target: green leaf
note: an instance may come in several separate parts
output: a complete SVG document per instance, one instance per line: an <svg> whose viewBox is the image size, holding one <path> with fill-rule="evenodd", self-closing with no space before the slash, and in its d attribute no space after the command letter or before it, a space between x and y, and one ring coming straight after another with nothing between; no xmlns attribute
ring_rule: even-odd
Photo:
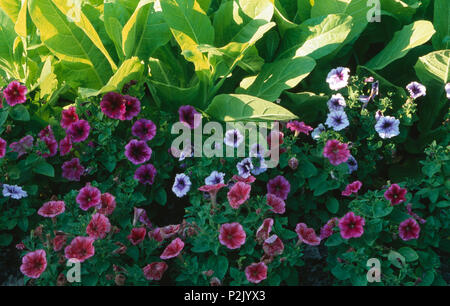
<svg viewBox="0 0 450 306"><path fill-rule="evenodd" d="M443 49L450 49L450 1L446 0L434 0L434 13L433 24L435 25L436 33L432 39L433 46L436 50Z"/></svg>
<svg viewBox="0 0 450 306"><path fill-rule="evenodd" d="M405 264L405 260L404 256L397 252L391 250L388 255L388 259L392 265L396 267L401 269Z"/></svg>
<svg viewBox="0 0 450 306"><path fill-rule="evenodd" d="M128 10L126 6L122 4L120 0L113 0L110 2L104 2L104 23L105 29L109 37L113 41L117 54L122 61L124 57L122 46L122 34L123 28L129 19L131 15L130 10Z"/></svg>
<svg viewBox="0 0 450 306"><path fill-rule="evenodd" d="M2 109L0 109L0 127L4 126L2 125L6 122L9 112L9 107L8 109L4 108Z"/></svg>
<svg viewBox="0 0 450 306"><path fill-rule="evenodd" d="M286 121L298 118L289 111L278 105L273 103L253 96L236 94L223 94L215 97L205 112L215 119L228 122L235 121L275 121L273 120Z"/></svg>
<svg viewBox="0 0 450 306"><path fill-rule="evenodd" d="M334 197L329 197L326 203L326 206L329 212L335 214L336 214L339 208L339 203Z"/></svg>
<svg viewBox="0 0 450 306"><path fill-rule="evenodd" d="M409 247L403 247L398 250L398 252L402 255L403 255L407 262L412 262L418 260L419 258L418 254L411 248Z"/></svg>
<svg viewBox="0 0 450 306"><path fill-rule="evenodd" d="M380 0L380 6L382 10L390 13L394 15L404 23L409 23L416 11L422 4L419 0Z"/></svg>
<svg viewBox="0 0 450 306"><path fill-rule="evenodd" d="M115 64L104 47L99 36L88 19L76 5L68 6L67 1L61 0L29 0L29 12L34 23L40 32L40 37L42 41L58 58L62 60L65 67L71 70L71 73L67 73L67 77L71 77L75 81L89 88L99 88L105 84L111 75L113 70L117 68ZM73 16L70 22L68 16Z"/></svg>
<svg viewBox="0 0 450 306"><path fill-rule="evenodd" d="M310 56L316 60L329 54L337 49L346 39L352 29L353 21L352 17L342 14L332 14L309 19L298 26L287 31L280 47L278 58L283 58L305 56Z"/></svg>
<svg viewBox="0 0 450 306"><path fill-rule="evenodd" d="M3 10L5 4L0 1L1 5L0 14L0 39L2 43L0 45L0 67L2 68L10 74L15 76L14 57L13 51L14 49L14 44L17 36L14 29L14 23L7 13ZM14 12L9 11L10 15Z"/></svg>
<svg viewBox="0 0 450 306"><path fill-rule="evenodd" d="M256 78L248 87L244 88L242 82L240 88L235 92L239 93L251 95L270 101L275 101L285 89L289 89L294 87L310 73L315 68L315 62L312 58L306 57L298 57L298 58L278 60L272 63L268 63L264 64L261 71Z"/></svg>
<svg viewBox="0 0 450 306"><path fill-rule="evenodd" d="M409 25L405 26L399 31L395 33L392 39L385 48L369 61L365 66L374 70L380 70L397 59L404 57L410 50L427 42L433 35L435 31L432 23L428 21L420 20Z"/></svg>
<svg viewBox="0 0 450 306"><path fill-rule="evenodd" d="M156 193L155 200L158 203L163 206L166 204L167 200L167 196L166 192L163 188L159 188Z"/></svg>
<svg viewBox="0 0 450 306"><path fill-rule="evenodd" d="M44 160L42 160L34 164L32 171L36 173L51 177L54 177L54 169L52 165L48 163Z"/></svg>
<svg viewBox="0 0 450 306"><path fill-rule="evenodd" d="M319 95L309 92L298 92L300 93L285 92L285 93L289 99L283 99L281 105L282 105L300 116L298 117L306 122L315 122L318 118L325 117L328 111L327 102L329 98L328 96Z"/></svg>
<svg viewBox="0 0 450 306"><path fill-rule="evenodd" d="M136 246L132 246L126 249L128 250L126 252L136 263L139 259L139 248Z"/></svg>
<svg viewBox="0 0 450 306"><path fill-rule="evenodd" d="M12 242L13 236L10 234L0 234L0 246L7 246Z"/></svg>
<svg viewBox="0 0 450 306"><path fill-rule="evenodd" d="M341 237L340 233L335 233L326 239L325 244L327 247L331 247L340 245L340 244L344 243L344 239Z"/></svg>
<svg viewBox="0 0 450 306"><path fill-rule="evenodd" d="M11 19L13 23L16 23L21 7L21 0L4 0L0 1L0 9L7 15L9 19ZM3 22L2 24L1 22L2 26L4 26Z"/></svg>
<svg viewBox="0 0 450 306"><path fill-rule="evenodd" d="M138 56L140 59L147 60L154 52L157 48L167 43L170 39L170 32L169 28L165 22L161 12L155 12L153 8L154 4L151 0L141 0L138 5L135 11L123 28L121 41L122 39L123 52L127 58L134 56Z"/></svg>
<svg viewBox="0 0 450 306"><path fill-rule="evenodd" d="M331 269L331 273L339 280L345 280L351 277L350 271L346 270L342 264L338 264Z"/></svg>
<svg viewBox="0 0 450 306"><path fill-rule="evenodd" d="M28 111L26 107L24 105L20 104L18 105L16 105L10 109L9 113L10 117L14 120L21 121L28 121L30 120L30 116Z"/></svg>

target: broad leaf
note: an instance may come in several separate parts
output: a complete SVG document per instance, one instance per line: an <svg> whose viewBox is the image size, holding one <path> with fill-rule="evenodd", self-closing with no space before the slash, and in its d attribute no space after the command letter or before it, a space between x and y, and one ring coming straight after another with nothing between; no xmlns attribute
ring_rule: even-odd
<svg viewBox="0 0 450 306"><path fill-rule="evenodd" d="M374 70L379 70L385 67L392 62L406 55L411 49L427 42L435 32L432 22L421 20L404 27L399 31L397 31L392 39L385 48L369 61L365 66Z"/></svg>
<svg viewBox="0 0 450 306"><path fill-rule="evenodd" d="M283 59L270 63L264 64L261 71L250 85L248 84L244 89L242 82L240 87L236 92L255 96L270 101L275 101L285 89L293 88L313 70L315 66L315 62L312 58L306 57L299 57L292 59Z"/></svg>
<svg viewBox="0 0 450 306"><path fill-rule="evenodd" d="M436 29L436 33L432 39L433 45L436 50L441 49L450 49L450 1L446 0L435 0L434 5L434 16L433 23Z"/></svg>
<svg viewBox="0 0 450 306"><path fill-rule="evenodd" d="M405 24L410 22L417 9L421 6L420 0L380 0L380 6L382 10L390 13L394 15L399 19Z"/></svg>
<svg viewBox="0 0 450 306"><path fill-rule="evenodd" d="M282 107L274 103L252 96L240 94L223 94L215 97L205 112L217 120L229 122L234 121L273 121L277 120L281 121L285 121L298 118L294 114Z"/></svg>
<svg viewBox="0 0 450 306"><path fill-rule="evenodd" d="M326 103L330 97L326 96L322 96L309 92L304 92L296 93L286 92L286 94L289 99L282 99L281 105L285 107L295 113L295 114L299 114L300 119L306 122L314 122L321 118L325 118L328 111L328 108Z"/></svg>

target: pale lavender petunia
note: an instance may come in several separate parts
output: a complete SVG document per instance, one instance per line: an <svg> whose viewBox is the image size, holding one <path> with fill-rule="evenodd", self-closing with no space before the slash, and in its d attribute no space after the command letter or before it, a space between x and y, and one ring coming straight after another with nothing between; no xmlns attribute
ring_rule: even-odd
<svg viewBox="0 0 450 306"><path fill-rule="evenodd" d="M341 67L337 67L336 69L332 69L328 74L326 80L326 82L330 84L329 85L330 89L334 90L338 90L343 88L347 86L349 77L350 70L349 68Z"/></svg>
<svg viewBox="0 0 450 306"><path fill-rule="evenodd" d="M386 139L394 137L398 135L399 135L399 127L400 121L397 119L391 116L381 116L378 120L375 126L375 129L378 133L381 138Z"/></svg>
<svg viewBox="0 0 450 306"><path fill-rule="evenodd" d="M333 128L333 130L338 131L339 131L349 126L349 122L346 113L343 111L335 111L329 113L327 119L325 123L329 128Z"/></svg>

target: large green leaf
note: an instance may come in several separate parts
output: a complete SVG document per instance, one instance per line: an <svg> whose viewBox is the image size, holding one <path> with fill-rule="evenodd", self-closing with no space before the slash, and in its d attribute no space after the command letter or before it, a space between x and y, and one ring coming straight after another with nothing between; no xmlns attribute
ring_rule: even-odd
<svg viewBox="0 0 450 306"><path fill-rule="evenodd" d="M380 0L380 6L382 10L390 13L394 15L399 19L405 24L410 22L417 9L422 5L421 0Z"/></svg>
<svg viewBox="0 0 450 306"><path fill-rule="evenodd" d="M332 14L328 15L309 19L300 25L287 31L281 45L278 58L283 58L303 56L309 56L317 60L318 59L329 54L335 50L345 41L351 30L353 24L352 17L342 14Z"/></svg>
<svg viewBox="0 0 450 306"><path fill-rule="evenodd" d="M433 45L436 50L441 49L450 49L450 1L446 0L435 0L434 5L434 17L433 22L435 26L436 32L432 39Z"/></svg>
<svg viewBox="0 0 450 306"><path fill-rule="evenodd" d="M282 99L281 105L292 111L294 113L298 115L302 121L309 122L314 122L321 119L325 117L328 111L327 102L330 97L318 95L310 92L304 92L296 93L286 92L286 94L289 99Z"/></svg>
<svg viewBox="0 0 450 306"><path fill-rule="evenodd" d="M385 67L392 62L406 55L411 49L427 42L435 32L433 25L430 21L419 20L409 25L405 26L399 31L397 31L392 39L385 48L369 61L365 66L374 70L379 70Z"/></svg>
<svg viewBox="0 0 450 306"><path fill-rule="evenodd" d="M1 0L0 3L0 9L11 19L13 23L16 23L21 7L21 0ZM3 27L3 25L5 24L1 23Z"/></svg>
<svg viewBox="0 0 450 306"><path fill-rule="evenodd" d="M294 114L282 107L274 103L252 96L240 94L223 94L215 97L205 112L215 119L218 120L227 122L236 121L273 121L277 120L281 121L285 121L298 118Z"/></svg>
<svg viewBox="0 0 450 306"><path fill-rule="evenodd" d="M261 71L250 85L248 84L244 89L242 82L240 87L236 92L255 96L270 101L275 101L285 89L293 88L313 70L315 66L315 62L312 58L306 57L299 57L292 59L284 59L278 60L272 63L268 63L264 64Z"/></svg>
<svg viewBox="0 0 450 306"><path fill-rule="evenodd" d="M120 59L124 59L124 55L122 47L122 34L123 28L129 19L131 15L129 11L126 6L121 3L117 0L112 1L104 3L104 23L106 31L109 37L113 42L117 53Z"/></svg>
<svg viewBox="0 0 450 306"><path fill-rule="evenodd" d="M29 12L34 23L39 30L41 35L41 39L48 48L60 59L61 59L68 70L72 70L72 78L86 87L95 88L99 88L103 86L112 74L113 69L117 68L115 64L104 47L99 36L88 19L81 11L67 5L67 1L59 0L29 0ZM74 9L76 18L72 19L68 18L72 13Z"/></svg>
<svg viewBox="0 0 450 306"><path fill-rule="evenodd" d="M14 27L14 22L4 10L0 8L0 61L0 67L9 73L9 74L14 76L14 56L13 52L14 48L14 43L17 36Z"/></svg>
<svg viewBox="0 0 450 306"><path fill-rule="evenodd" d="M141 0L138 6L133 14L123 28L122 33L122 37L123 51L126 57L137 56L143 60L147 60L157 48L167 43L170 39L170 32L169 28L165 22L161 12L155 12L153 8L154 3L150 0Z"/></svg>

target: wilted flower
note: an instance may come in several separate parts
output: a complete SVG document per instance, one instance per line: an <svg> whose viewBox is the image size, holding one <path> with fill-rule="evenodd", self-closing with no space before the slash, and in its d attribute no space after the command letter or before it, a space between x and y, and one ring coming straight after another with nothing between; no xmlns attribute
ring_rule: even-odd
<svg viewBox="0 0 450 306"><path fill-rule="evenodd" d="M303 133L307 135L309 135L310 131L314 130L313 129L313 128L307 125L303 122L295 121L290 121L287 125L286 127L295 133L295 136L298 136L299 133Z"/></svg>
<svg viewBox="0 0 450 306"><path fill-rule="evenodd" d="M339 220L339 224L340 231L342 238L347 239L361 237L364 232L365 219L361 217L356 215L352 212L348 212L346 215Z"/></svg>
<svg viewBox="0 0 450 306"><path fill-rule="evenodd" d="M235 209L236 209L246 201L248 200L250 193L251 189L251 185L241 182L237 182L237 183L233 185L233 186L227 194L227 197L231 207Z"/></svg>
<svg viewBox="0 0 450 306"><path fill-rule="evenodd" d="M268 205L273 208L270 210L278 214L283 214L285 211L285 202L280 198L273 194L267 194L266 199L267 197L267 205Z"/></svg>
<svg viewBox="0 0 450 306"><path fill-rule="evenodd" d="M77 259L80 263L83 262L91 257L95 255L95 249L93 245L95 240L93 238L87 237L78 236L72 240L70 244L65 249L65 257L70 260L71 259Z"/></svg>
<svg viewBox="0 0 450 306"><path fill-rule="evenodd" d="M308 228L306 224L304 223L298 223L296 226L295 231L297 234L300 241L309 245L315 246L319 245L321 240L320 239L312 228Z"/></svg>
<svg viewBox="0 0 450 306"><path fill-rule="evenodd" d="M348 149L348 145L337 140L328 140L326 144L324 149L323 156L328 158L331 164L335 166L347 161L350 155L350 151Z"/></svg>
<svg viewBox="0 0 450 306"><path fill-rule="evenodd" d="M46 253L44 250L35 250L37 251L27 253L22 259L22 263L20 267L20 271L25 275L31 278L35 279L40 277L40 276L45 270L47 266Z"/></svg>
<svg viewBox="0 0 450 306"><path fill-rule="evenodd" d="M151 164L147 164L141 166L136 170L134 175L134 179L139 181L142 184L147 184L152 185L154 182L155 177L157 173L157 171L155 167Z"/></svg>
<svg viewBox="0 0 450 306"><path fill-rule="evenodd" d="M141 141L133 139L125 146L125 155L128 159L131 162L136 165L139 164L146 162L151 158L152 152L151 148L149 148L145 141Z"/></svg>
<svg viewBox="0 0 450 306"><path fill-rule="evenodd" d="M233 147L236 148L243 142L244 138L238 129L232 129L234 130L229 130L225 133L224 142L227 146Z"/></svg>
<svg viewBox="0 0 450 306"><path fill-rule="evenodd" d="M79 204L81 209L85 211L92 207L96 207L100 205L101 205L101 193L99 189L95 187L91 186L88 182L85 187L81 188L76 198L76 202Z"/></svg>
<svg viewBox="0 0 450 306"><path fill-rule="evenodd" d="M281 239L276 235L272 235L264 241L263 245L263 249L266 254L273 257L274 256L280 255L283 253L284 249L284 245Z"/></svg>
<svg viewBox="0 0 450 306"><path fill-rule="evenodd" d="M324 125L322 123L320 124L315 128L311 134L311 137L315 140L319 139L322 132L324 132L326 130Z"/></svg>
<svg viewBox="0 0 450 306"><path fill-rule="evenodd" d="M238 171L240 176L243 178L246 178L250 176L251 174L251 170L253 169L253 165L251 159L252 158L246 158L244 159L236 165Z"/></svg>
<svg viewBox="0 0 450 306"><path fill-rule="evenodd" d="M182 173L176 175L174 183L172 187L172 191L174 192L177 197L182 197L188 193L190 189L191 185L191 183L190 178L186 175Z"/></svg>
<svg viewBox="0 0 450 306"><path fill-rule="evenodd" d="M351 154L346 162L348 166L349 171L349 175L350 174L358 169L358 164L355 158L354 158Z"/></svg>
<svg viewBox="0 0 450 306"><path fill-rule="evenodd" d="M335 68L337 69L332 69L328 74L326 80L326 82L330 84L329 85L330 89L334 90L338 90L347 86L349 77L350 70L349 68L339 67Z"/></svg>
<svg viewBox="0 0 450 306"><path fill-rule="evenodd" d="M403 188L402 188L397 184L392 184L386 191L384 194L384 197L391 202L391 205L396 205L405 201L406 200L405 196L407 192L407 190Z"/></svg>
<svg viewBox="0 0 450 306"><path fill-rule="evenodd" d="M26 98L27 90L26 86L22 85L18 82L16 81L12 81L6 88L3 92L3 95L6 101L10 106L14 106L17 104L21 104L26 102Z"/></svg>
<svg viewBox="0 0 450 306"><path fill-rule="evenodd" d="M182 224L177 224L175 225L168 225L161 228L159 228L160 233L163 239L166 239L174 236L180 231L181 225Z"/></svg>
<svg viewBox="0 0 450 306"><path fill-rule="evenodd" d="M27 192L22 189L23 188L17 185L13 185L3 184L3 188L2 192L4 197L9 197L13 199L19 200L20 199L28 196Z"/></svg>
<svg viewBox="0 0 450 306"><path fill-rule="evenodd" d="M34 139L31 135L27 135L21 139L17 142L12 142L9 146L12 150L13 151L18 153L18 157L20 157L28 152L28 150L32 148ZM2 157L2 153L4 150L4 148L2 152L2 139L0 137L0 157ZM5 144L6 146L6 141Z"/></svg>
<svg viewBox="0 0 450 306"><path fill-rule="evenodd" d="M349 122L346 113L343 111L333 111L328 114L327 119L325 123L329 128L333 128L333 130L338 131L339 131L349 126Z"/></svg>
<svg viewBox="0 0 450 306"><path fill-rule="evenodd" d="M79 118L76 112L76 108L73 106L72 106L67 109L62 110L62 118L60 122L61 127L65 129L69 128L71 124L79 120Z"/></svg>
<svg viewBox="0 0 450 306"><path fill-rule="evenodd" d="M64 162L61 168L62 168L62 176L68 180L73 181L79 181L81 177L82 174L84 173L85 169L80 163L79 159L78 158L74 158L69 161Z"/></svg>
<svg viewBox="0 0 450 306"><path fill-rule="evenodd" d="M160 257L162 259L169 259L178 256L184 247L184 242L179 238L175 238L164 250Z"/></svg>
<svg viewBox="0 0 450 306"><path fill-rule="evenodd" d="M375 126L375 130L376 130L381 138L386 139L399 135L399 127L400 121L397 119L391 116L381 116L377 121Z"/></svg>
<svg viewBox="0 0 450 306"><path fill-rule="evenodd" d="M111 229L111 225L109 220L105 215L98 213L97 213L92 216L91 220L86 229L86 233L87 233L89 237L96 239L101 239L105 238L107 233L109 233Z"/></svg>
<svg viewBox="0 0 450 306"><path fill-rule="evenodd" d="M425 96L426 94L426 87L423 85L417 82L410 82L406 87L406 88L409 92L412 99L417 99L418 97Z"/></svg>
<svg viewBox="0 0 450 306"><path fill-rule="evenodd" d="M213 171L209 176L205 178L205 183L206 185L210 185L223 184L224 182L224 178L225 174L217 171Z"/></svg>
<svg viewBox="0 0 450 306"><path fill-rule="evenodd" d="M141 139L141 140L148 141L152 139L153 139L156 134L156 127L154 123L150 120L144 119L139 119L133 124L132 129L132 135L133 135Z"/></svg>
<svg viewBox="0 0 450 306"><path fill-rule="evenodd" d="M345 189L341 194L344 196L349 196L353 193L357 194L362 185L362 183L358 180L353 182L352 183L347 185Z"/></svg>
<svg viewBox="0 0 450 306"><path fill-rule="evenodd" d="M267 267L265 263L261 262L257 263L253 263L250 265L246 267L245 272L247 280L252 283L259 283L267 278Z"/></svg>
<svg viewBox="0 0 450 306"><path fill-rule="evenodd" d="M42 207L38 210L38 214L44 217L53 218L60 214L62 214L65 210L65 205L64 201L51 201L44 203Z"/></svg>
<svg viewBox="0 0 450 306"><path fill-rule="evenodd" d="M200 123L201 114L196 111L195 108L189 105L185 105L180 107L178 111L179 115L179 121L183 123L192 129L194 129L198 127Z"/></svg>
<svg viewBox="0 0 450 306"><path fill-rule="evenodd" d="M87 139L89 135L90 130L90 126L88 122L85 120L78 120L70 125L67 131L68 135L72 136L72 141L75 142L81 142Z"/></svg>
<svg viewBox="0 0 450 306"><path fill-rule="evenodd" d="M222 224L220 228L219 240L221 244L225 246L230 249L236 249L241 247L245 242L246 238L246 234L241 224L236 222L230 223Z"/></svg>
<svg viewBox="0 0 450 306"><path fill-rule="evenodd" d="M274 178L268 181L267 185L267 189L269 194L273 194L282 199L282 200L286 200L290 191L290 184L283 176L279 175Z"/></svg>
<svg viewBox="0 0 450 306"><path fill-rule="evenodd" d="M146 279L149 280L161 280L162 277L165 271L167 270L168 266L165 262L154 262L150 264L149 264L143 268L143 272Z"/></svg>
<svg viewBox="0 0 450 306"><path fill-rule="evenodd" d="M146 233L146 229L145 227L141 227L139 228L132 228L132 229L130 233L127 237L130 242L134 245L136 245L142 242L145 238Z"/></svg>
<svg viewBox="0 0 450 306"><path fill-rule="evenodd" d="M400 223L399 228L399 235L402 240L407 241L413 239L418 239L419 237L420 231L420 227L416 220L412 218L410 218Z"/></svg>
<svg viewBox="0 0 450 306"><path fill-rule="evenodd" d="M339 93L338 94L332 95L331 99L327 102L328 108L330 112L341 111L343 111L346 104L344 97Z"/></svg>

